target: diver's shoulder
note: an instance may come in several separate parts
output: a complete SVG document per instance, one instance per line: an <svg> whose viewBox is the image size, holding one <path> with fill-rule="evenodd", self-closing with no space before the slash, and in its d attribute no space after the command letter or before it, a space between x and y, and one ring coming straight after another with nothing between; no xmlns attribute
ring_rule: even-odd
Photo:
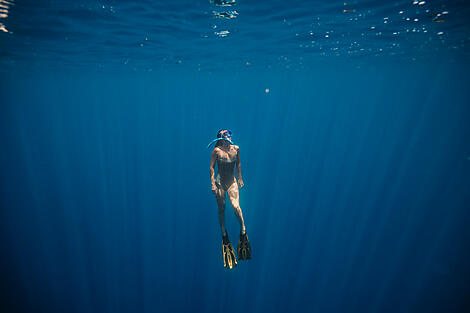
<svg viewBox="0 0 470 313"><path fill-rule="evenodd" d="M222 153L223 150L219 147L214 147L213 152L214 153L217 155L220 155L218 154Z"/></svg>

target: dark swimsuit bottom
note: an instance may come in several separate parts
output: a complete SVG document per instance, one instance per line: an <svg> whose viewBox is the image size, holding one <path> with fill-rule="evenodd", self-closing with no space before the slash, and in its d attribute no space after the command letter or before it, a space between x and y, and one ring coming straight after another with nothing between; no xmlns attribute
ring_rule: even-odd
<svg viewBox="0 0 470 313"><path fill-rule="evenodd" d="M217 188L222 189L225 191L226 191L232 186L235 181L236 183L235 176L232 181L228 183L226 182L223 184L221 181L220 176L221 175L217 174L215 181Z"/></svg>

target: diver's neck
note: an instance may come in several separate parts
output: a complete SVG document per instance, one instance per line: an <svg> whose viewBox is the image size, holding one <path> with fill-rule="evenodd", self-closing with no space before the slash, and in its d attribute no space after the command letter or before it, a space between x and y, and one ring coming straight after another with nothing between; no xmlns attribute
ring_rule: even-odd
<svg viewBox="0 0 470 313"><path fill-rule="evenodd" d="M229 148L230 146L230 145L227 141L223 140L220 141L222 141L222 145L221 143L220 147L225 150Z"/></svg>

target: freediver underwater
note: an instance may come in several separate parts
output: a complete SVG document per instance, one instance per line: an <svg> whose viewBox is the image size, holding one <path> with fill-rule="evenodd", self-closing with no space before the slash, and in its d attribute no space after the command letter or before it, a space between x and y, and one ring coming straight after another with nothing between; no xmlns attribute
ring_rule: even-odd
<svg viewBox="0 0 470 313"><path fill-rule="evenodd" d="M241 173L240 151L239 147L232 142L232 131L225 129L220 129L217 134L217 138L209 143L208 148L215 144L214 148L211 155L210 169L211 187L212 191L216 197L218 208L219 219L222 235L222 247L224 267L232 270L237 264L237 258L233 246L230 241L228 234L225 228L225 194L227 193L234 212L240 224L240 234L237 249L238 260L246 260L251 259L251 247L246 230L242 211L239 204L239 186L241 189L244 185ZM238 182L234 173L235 167L237 168ZM217 164L217 176L215 176L215 167Z"/></svg>

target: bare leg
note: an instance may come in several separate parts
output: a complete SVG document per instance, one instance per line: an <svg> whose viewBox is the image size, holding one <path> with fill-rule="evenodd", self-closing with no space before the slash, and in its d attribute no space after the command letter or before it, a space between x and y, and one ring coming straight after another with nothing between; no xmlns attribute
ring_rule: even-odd
<svg viewBox="0 0 470 313"><path fill-rule="evenodd" d="M218 206L218 211L220 227L221 227L222 235L225 235L226 233L224 225L225 217L225 191L221 188L217 188L216 194L216 198Z"/></svg>
<svg viewBox="0 0 470 313"><path fill-rule="evenodd" d="M227 191L229 198L235 214L239 221L240 225L240 229L241 233L245 233L246 231L243 216L242 211L239 204L239 193L238 186L236 182L234 182L229 188Z"/></svg>

